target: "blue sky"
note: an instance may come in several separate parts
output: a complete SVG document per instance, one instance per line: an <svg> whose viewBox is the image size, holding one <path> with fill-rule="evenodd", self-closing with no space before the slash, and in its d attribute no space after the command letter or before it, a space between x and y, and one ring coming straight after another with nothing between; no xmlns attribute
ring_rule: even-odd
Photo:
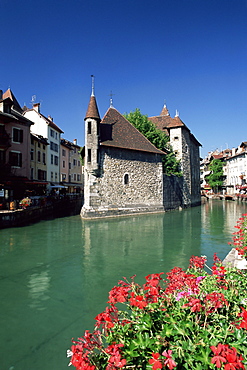
<svg viewBox="0 0 247 370"><path fill-rule="evenodd" d="M150 116L159 114L165 101L172 117L177 109L183 121L202 144L201 155L205 156L211 150L237 146L243 141L247 141L246 127L247 117L247 0L86 0L24 0L0 0L1 50L0 67L1 65L0 88L4 91L10 87L21 105L31 106L32 95L36 95L36 101L41 103L41 113L54 117L54 121L64 132L63 137L71 141L77 137L78 145L84 145L84 118L91 92L91 74L95 74L95 93L102 118L109 106L110 94L112 90L114 107L122 113L129 112L139 108L143 114Z"/></svg>

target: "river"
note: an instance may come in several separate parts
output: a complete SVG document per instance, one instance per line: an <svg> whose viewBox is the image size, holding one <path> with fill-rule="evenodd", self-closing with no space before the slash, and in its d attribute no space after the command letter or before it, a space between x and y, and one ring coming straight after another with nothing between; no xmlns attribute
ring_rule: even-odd
<svg viewBox="0 0 247 370"><path fill-rule="evenodd" d="M79 215L46 221L24 227L0 230L0 283L1 291L0 326L0 346L1 350L0 367L3 370L61 370L68 369L67 365L69 361L66 357L66 351L71 345L70 340L83 334L86 329L93 329L94 317L105 308L109 290L124 276L129 277L136 273L136 281L142 283L147 274L159 272L167 272L174 266L186 268L191 255L207 255L210 266L215 251L222 260L230 250L228 243L232 238L234 227L241 214L247 212L247 204L230 201L209 201L200 207L167 213L98 220L82 220Z"/></svg>

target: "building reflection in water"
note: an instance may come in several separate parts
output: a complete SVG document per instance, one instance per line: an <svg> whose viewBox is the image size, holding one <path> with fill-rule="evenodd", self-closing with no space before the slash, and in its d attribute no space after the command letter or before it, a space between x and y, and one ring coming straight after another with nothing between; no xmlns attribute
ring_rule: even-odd
<svg viewBox="0 0 247 370"><path fill-rule="evenodd" d="M43 271L39 272L29 275L29 280L27 285L28 287L29 293L29 297L31 301L29 305L30 308L40 310L38 311L44 310L47 308L46 301L50 298L48 294L48 293L50 285L51 276L50 278L48 269Z"/></svg>

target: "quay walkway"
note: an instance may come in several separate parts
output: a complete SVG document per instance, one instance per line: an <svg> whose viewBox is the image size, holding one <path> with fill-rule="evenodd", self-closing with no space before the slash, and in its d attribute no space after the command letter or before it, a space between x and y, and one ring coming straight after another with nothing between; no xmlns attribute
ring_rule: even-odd
<svg viewBox="0 0 247 370"><path fill-rule="evenodd" d="M32 223L38 222L41 220L62 217L79 214L83 203L83 196L80 194L73 194L73 195L61 197L62 198L53 198L41 205L32 205L26 208L22 208L13 210L0 210L0 229L12 227L25 226Z"/></svg>

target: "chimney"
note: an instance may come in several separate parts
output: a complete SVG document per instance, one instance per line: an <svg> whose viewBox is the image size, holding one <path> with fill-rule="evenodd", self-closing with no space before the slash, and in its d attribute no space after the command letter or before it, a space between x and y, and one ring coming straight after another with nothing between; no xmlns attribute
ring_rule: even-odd
<svg viewBox="0 0 247 370"><path fill-rule="evenodd" d="M77 139L74 139L73 141L74 145L77 145Z"/></svg>
<svg viewBox="0 0 247 370"><path fill-rule="evenodd" d="M39 113L40 113L40 103L34 103L33 105L33 109Z"/></svg>
<svg viewBox="0 0 247 370"><path fill-rule="evenodd" d="M49 115L48 114L48 119L53 122L53 118Z"/></svg>

